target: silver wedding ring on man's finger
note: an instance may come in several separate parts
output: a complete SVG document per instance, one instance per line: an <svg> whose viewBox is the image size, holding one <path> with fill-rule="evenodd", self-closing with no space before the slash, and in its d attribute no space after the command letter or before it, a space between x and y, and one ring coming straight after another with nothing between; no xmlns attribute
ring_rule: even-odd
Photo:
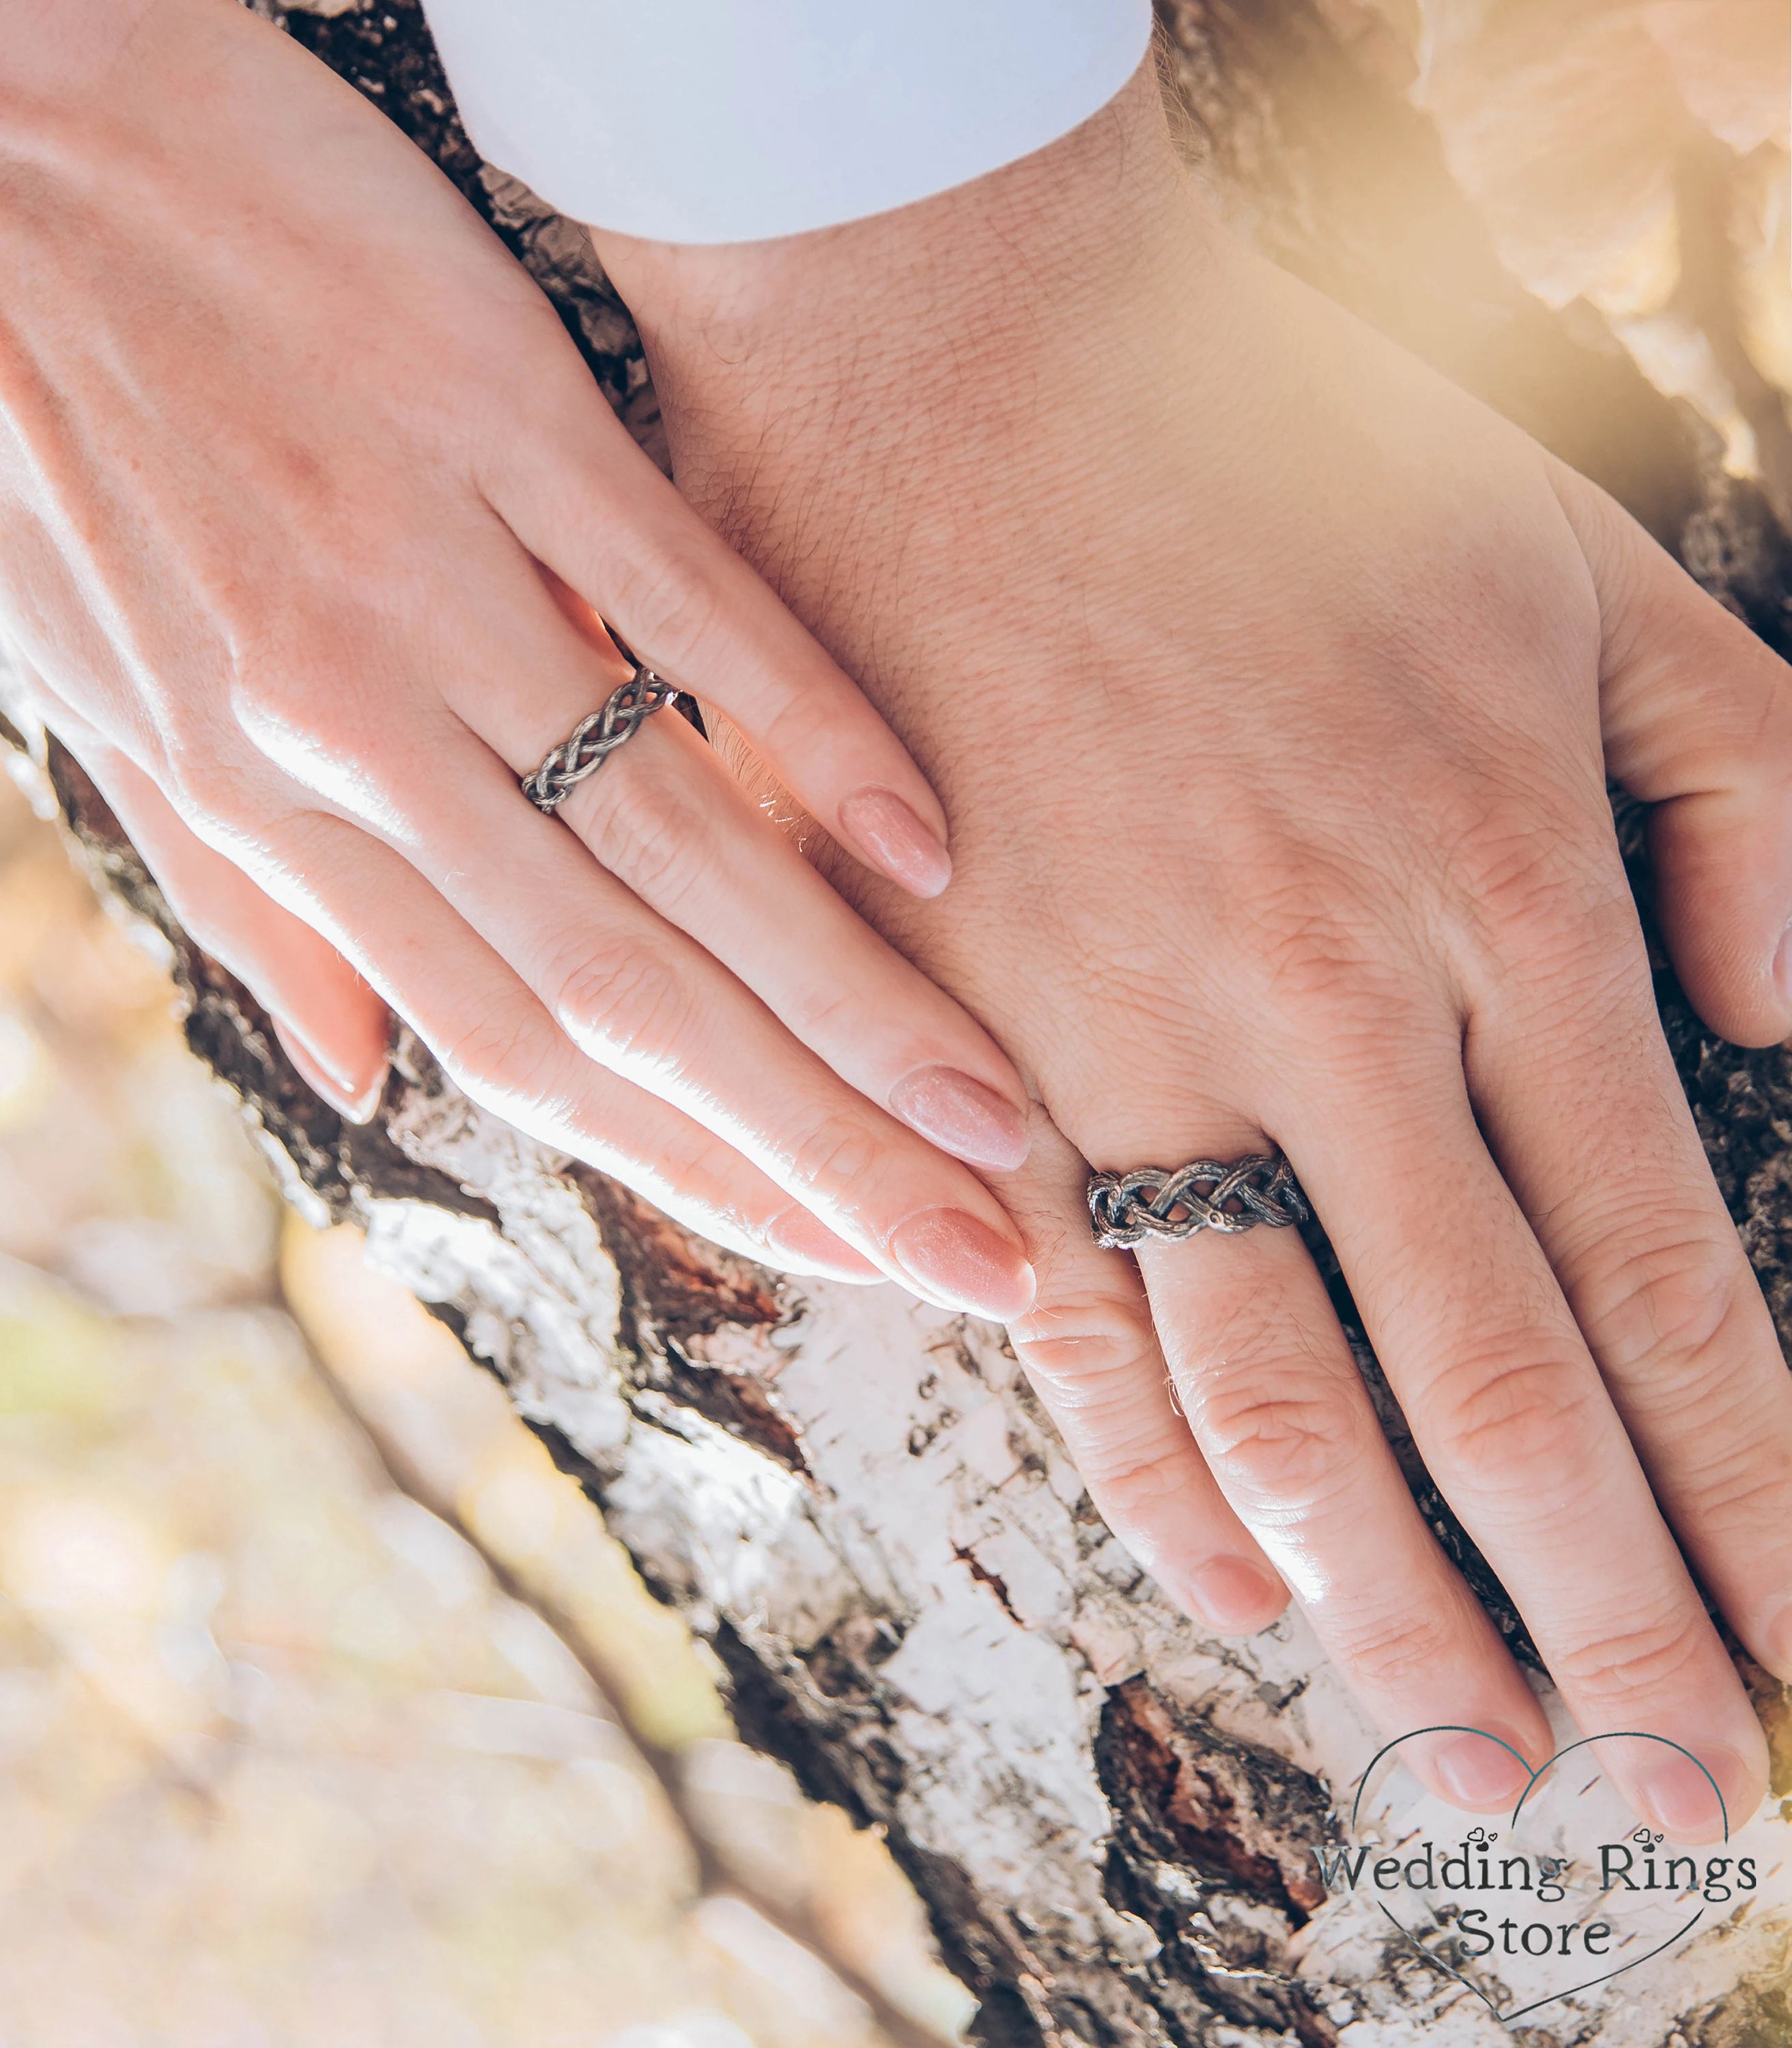
<svg viewBox="0 0 1792 2048"><path fill-rule="evenodd" d="M582 720L564 741L550 751L532 774L521 781L522 791L538 809L550 816L579 784L595 773L611 754L623 745L649 717L675 700L679 691L643 664L638 664L632 676L595 712Z"/></svg>
<svg viewBox="0 0 1792 2048"><path fill-rule="evenodd" d="M1205 1229L1237 1235L1259 1225L1282 1229L1309 1220L1311 1212L1285 1155L1278 1152L1246 1156L1230 1163L1200 1158L1172 1171L1148 1166L1123 1174L1092 1173L1087 1186L1096 1243L1105 1248L1128 1248L1150 1237L1181 1240Z"/></svg>

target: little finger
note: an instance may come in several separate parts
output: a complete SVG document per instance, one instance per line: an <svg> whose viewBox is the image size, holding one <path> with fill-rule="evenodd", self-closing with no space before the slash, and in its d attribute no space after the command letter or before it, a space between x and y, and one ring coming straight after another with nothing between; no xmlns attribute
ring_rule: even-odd
<svg viewBox="0 0 1792 2048"><path fill-rule="evenodd" d="M1002 1321L1029 1305L1034 1285L1012 1224L981 1181L839 1079L709 953L660 918L593 860L573 836L531 808L500 759L462 729L445 735L429 776L409 775L401 842L407 858L523 979L572 1042L612 1071L676 1106L751 1160L836 1234L923 1299Z"/></svg>

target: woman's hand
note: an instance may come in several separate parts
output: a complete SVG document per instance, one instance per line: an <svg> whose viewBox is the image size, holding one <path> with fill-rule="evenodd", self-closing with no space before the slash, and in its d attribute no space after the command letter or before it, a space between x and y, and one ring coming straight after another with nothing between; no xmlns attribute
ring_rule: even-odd
<svg viewBox="0 0 1792 2048"><path fill-rule="evenodd" d="M754 574L692 514L612 417L549 305L442 176L353 90L232 0L21 0L0 50L0 619L32 673L45 723L88 763L198 932L270 1003L339 1102L364 1111L381 1069L379 998L405 1014L465 1090L529 1131L618 1173L716 1236L787 1265L902 1281L931 1300L993 1314L1018 1313L1033 1290L1013 1225L962 1159L999 1169L1025 1155L1026 1101L1011 1066L980 1029L845 907L676 716L654 718L549 819L517 784L630 673L599 619L667 679L722 706L833 836L902 890L929 897L947 882L944 813L881 718Z"/></svg>
<svg viewBox="0 0 1792 2048"><path fill-rule="evenodd" d="M1781 946L1792 908L1792 693L1786 671L1604 498L1485 409L1224 235L1179 169L1148 74L1076 136L974 186L858 226L747 250L677 250L599 239L646 336L681 479L889 712L949 802L959 868L950 898L923 907L855 885L882 928L996 1027L1069 1144L1042 1134L1027 1172L998 1183L1027 1227L1041 1292L1013 1335L1110 1524L1193 1615L1224 1631L1265 1624L1293 1588L1342 1670L1391 1735L1452 1723L1497 1734L1538 1761L1554 1747L1532 1691L1414 1507L1311 1260L1292 1231L1146 1244L1135 1259L1089 1245L1082 1161L1117 1169L1284 1147L1328 1232L1431 1473L1502 1578L1584 1731L1649 1730L1701 1754L1740 1822L1764 1787L1764 1744L1692 1576L1695 1570L1752 1654L1792 1678L1792 1376L1711 1175L1657 1022L1644 947L1614 837L1605 768L1650 803L1665 928L1684 983L1715 1029L1763 1043L1792 1027ZM1608 1759L1631 1799L1677 1838L1716 1833L1717 1809L1697 1767L1655 1745ZM1508 1806L1524 1778L1491 1742L1439 1736L1415 1760L1438 1791L1471 1808Z"/></svg>

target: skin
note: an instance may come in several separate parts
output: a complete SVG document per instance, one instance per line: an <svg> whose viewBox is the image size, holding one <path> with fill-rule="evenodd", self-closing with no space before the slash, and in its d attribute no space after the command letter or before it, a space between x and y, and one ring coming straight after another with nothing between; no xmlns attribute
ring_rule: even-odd
<svg viewBox="0 0 1792 2048"><path fill-rule="evenodd" d="M995 1181L1026 1231L1039 1297L1012 1333L1109 1522L1189 1612L1223 1630L1263 1626L1294 1591L1341 1670L1390 1735L1450 1723L1497 1733L1536 1762L1553 1747L1532 1691L1414 1509L1298 1236L1271 1231L1097 1253L1080 1210L1083 1173L1284 1146L1328 1233L1431 1472L1515 1599L1584 1732L1647 1732L1693 1751L1741 1818L1766 1788L1763 1736L1694 1584L1695 1571L1753 1656L1792 1678L1792 1376L1708 1169L1662 1037L1604 789L1608 770L1650 804L1666 933L1686 987L1713 1029L1762 1044L1792 1023L1775 959L1792 904L1792 698L1786 670L1597 492L1494 415L1228 237L1177 160L1152 77L1061 144L973 185L877 219L773 244L694 250L598 236L600 254L642 324L683 488L865 686L927 768L952 819L957 879L937 903L905 902L806 843L877 923L997 1033L1051 1120L1024 1173ZM1711 1839L1721 1823L1705 1771L1662 1744L1611 1742L1601 1756L1639 1810L1679 1840ZM1466 1806L1507 1806L1525 1781L1516 1760L1476 1736L1410 1746L1433 1788Z"/></svg>
<svg viewBox="0 0 1792 2048"><path fill-rule="evenodd" d="M1026 1101L1011 1065L982 1029L845 907L675 716L657 716L549 820L522 801L515 783L630 673L599 617L666 677L723 708L858 855L907 891L935 894L951 873L939 803L887 726L770 592L688 509L615 420L546 301L436 170L348 86L231 0L10 10L0 79L0 614L46 721L99 779L193 931L271 1003L305 1072L351 1115L370 1114L383 1072L387 1003L410 1020L465 1091L552 1144L608 1167L727 1243L804 1270L902 1281L933 1301L1001 1317L1026 1307L1034 1288L1011 1220L967 1165L1014 1166L1026 1150Z"/></svg>
<svg viewBox="0 0 1792 2048"><path fill-rule="evenodd" d="M954 1284L919 1290L1004 1313L1104 1513L1174 1597L1216 1629L1261 1627L1294 1588L1343 1670L1390 1731L1465 1722L1548 1753L1533 1697L1412 1508L1301 1245L1280 1233L1100 1254L1080 1209L1084 1171L1284 1144L1328 1228L1432 1470L1514 1592L1583 1728L1647 1728L1700 1751L1740 1814L1764 1782L1762 1740L1674 1539L1754 1654L1792 1677L1789 1379L1666 1061L1603 792L1606 766L1647 801L1675 964L1715 1029L1765 1043L1792 1024L1774 960L1792 902L1785 673L1607 503L1503 424L1228 240L1178 169L1149 77L1065 143L941 200L789 243L705 252L603 242L647 336L685 495L761 570L756 583L619 441L544 304L440 179L360 100L227 0L83 5L11 15L0 81L0 260L28 283L0 308L0 584L48 720L99 774L192 929L279 1010L311 1065L358 1107L378 1080L383 996L409 1018L470 1092L724 1240L808 1270L904 1274L903 1224L944 1214ZM818 820L805 846L879 929L995 1034L1018 1065L861 929L669 719L646 727L559 825L522 809L512 784L622 673L596 618L708 703L754 793ZM986 1189L882 1108L921 1054L1031 1110L1031 1155ZM858 790L895 789L925 830L933 798L845 674L906 738L952 820L954 881L932 901L924 841L839 851ZM1632 1798L1679 1839L1716 1832L1701 1778L1654 1778L1646 1755L1612 1759ZM1509 1800L1485 1742L1418 1763L1459 1804ZM841 948L890 1000L842 1008ZM861 1041L894 1017L899 1044L870 1072Z"/></svg>

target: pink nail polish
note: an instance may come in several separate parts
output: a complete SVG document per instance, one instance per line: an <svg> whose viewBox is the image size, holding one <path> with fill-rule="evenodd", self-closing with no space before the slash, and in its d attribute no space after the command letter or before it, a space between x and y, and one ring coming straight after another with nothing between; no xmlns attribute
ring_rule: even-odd
<svg viewBox="0 0 1792 2048"><path fill-rule="evenodd" d="M909 892L925 898L937 896L945 887L952 872L950 859L944 844L902 798L887 789L867 788L846 800L840 807L839 823L848 844Z"/></svg>
<svg viewBox="0 0 1792 2048"><path fill-rule="evenodd" d="M940 1064L917 1069L898 1082L888 1098L891 1110L942 1148L968 1162L996 1171L1018 1168L1028 1154L1030 1139L1026 1115L1004 1096L964 1073Z"/></svg>
<svg viewBox="0 0 1792 2048"><path fill-rule="evenodd" d="M1727 1747L1710 1747L1698 1752L1699 1760L1668 1751L1638 1771L1632 1790L1640 1813L1677 1843L1698 1844L1721 1838L1726 1817L1732 1833L1753 1818L1753 1805L1748 1802L1752 1775L1741 1757ZM1722 1795L1722 1806L1712 1786L1713 1778ZM1758 1802L1760 1787L1755 1786L1755 1798Z"/></svg>
<svg viewBox="0 0 1792 2048"><path fill-rule="evenodd" d="M370 1123L378 1109L388 1069L382 1061L376 1074L357 1092L352 1084L332 1072L300 1038L295 1027L273 1018L273 1029L293 1066L310 1088L347 1121L360 1126Z"/></svg>
<svg viewBox="0 0 1792 2048"><path fill-rule="evenodd" d="M1283 1611L1287 1596L1282 1583L1247 1558L1228 1556L1211 1559L1189 1570L1181 1570L1160 1560L1153 1573L1166 1592L1194 1619L1224 1635L1253 1635L1267 1626Z"/></svg>
<svg viewBox="0 0 1792 2048"><path fill-rule="evenodd" d="M1022 1313L1031 1305L1036 1288L1033 1270L1018 1249L972 1215L957 1210L935 1209L913 1216L898 1228L890 1241L890 1252L924 1297L953 1309L1003 1321Z"/></svg>
<svg viewBox="0 0 1792 2048"><path fill-rule="evenodd" d="M1429 1774L1439 1790L1449 1799L1475 1812L1511 1809L1525 1790L1532 1774L1525 1762L1485 1732L1456 1735L1441 1743L1429 1754ZM1505 1740L1519 1747L1515 1737L1501 1730Z"/></svg>

